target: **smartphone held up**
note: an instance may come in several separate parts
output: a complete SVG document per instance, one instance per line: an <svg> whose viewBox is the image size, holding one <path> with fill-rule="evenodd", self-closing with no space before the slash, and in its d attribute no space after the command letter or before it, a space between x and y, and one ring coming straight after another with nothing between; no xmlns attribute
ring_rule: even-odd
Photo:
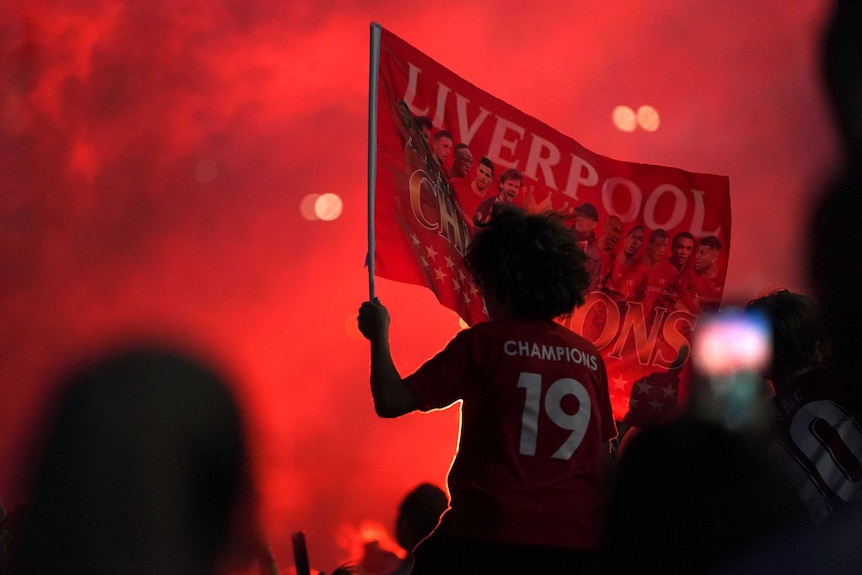
<svg viewBox="0 0 862 575"><path fill-rule="evenodd" d="M755 429L765 423L766 405L771 394L769 386L762 374L768 370L772 359L772 332L769 318L759 311L734 306L702 315L693 333L692 356L694 375L692 390L692 408L696 416L709 420L731 430Z"/></svg>

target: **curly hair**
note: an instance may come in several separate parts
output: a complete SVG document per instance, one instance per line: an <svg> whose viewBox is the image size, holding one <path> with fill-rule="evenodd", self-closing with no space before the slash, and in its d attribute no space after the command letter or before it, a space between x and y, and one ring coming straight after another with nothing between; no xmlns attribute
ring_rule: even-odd
<svg viewBox="0 0 862 575"><path fill-rule="evenodd" d="M558 214L537 215L527 214L515 206L496 206L490 223L476 234L465 255L465 264L483 295L491 296L501 303L507 305L518 319L552 319L572 312L575 307L583 304L585 292L589 284L589 275L585 268L587 256L579 246L573 232L563 225Z"/></svg>

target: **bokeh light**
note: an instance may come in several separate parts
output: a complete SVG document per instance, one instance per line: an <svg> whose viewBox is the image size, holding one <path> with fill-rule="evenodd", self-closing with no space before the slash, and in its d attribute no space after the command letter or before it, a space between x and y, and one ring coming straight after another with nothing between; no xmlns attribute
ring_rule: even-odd
<svg viewBox="0 0 862 575"><path fill-rule="evenodd" d="M660 122L659 114L652 106L644 105L637 110L637 122L641 128L647 131L653 132L658 129Z"/></svg>
<svg viewBox="0 0 862 575"><path fill-rule="evenodd" d="M341 198L337 194L331 193L326 193L319 196L314 203L314 213L320 220L327 221L331 221L336 219L342 214L343 204Z"/></svg>
<svg viewBox="0 0 862 575"><path fill-rule="evenodd" d="M637 118L633 109L627 106L617 106L613 111L612 118L615 126L622 131L629 132L633 132L637 127Z"/></svg>
<svg viewBox="0 0 862 575"><path fill-rule="evenodd" d="M706 314L700 318L693 348L693 360L697 368L707 374L727 375L741 371L758 373L767 367L771 359L771 334L769 324L765 317L754 313L745 313L734 309L717 315Z"/></svg>
<svg viewBox="0 0 862 575"><path fill-rule="evenodd" d="M311 221L315 221L319 218L316 213L315 205L321 194L312 193L305 196L302 199L299 207L301 216L306 220Z"/></svg>

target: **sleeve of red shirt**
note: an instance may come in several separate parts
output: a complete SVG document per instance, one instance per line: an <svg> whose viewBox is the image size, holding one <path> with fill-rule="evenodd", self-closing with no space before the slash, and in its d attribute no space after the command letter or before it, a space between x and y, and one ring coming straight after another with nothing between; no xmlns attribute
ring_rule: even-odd
<svg viewBox="0 0 862 575"><path fill-rule="evenodd" d="M471 330L465 330L458 333L446 346L443 350L427 361L412 374L404 378L403 382L411 389L420 401L420 411L427 411L446 407L463 398L469 391L469 387L477 381L478 365L477 359L479 355L471 335Z"/></svg>

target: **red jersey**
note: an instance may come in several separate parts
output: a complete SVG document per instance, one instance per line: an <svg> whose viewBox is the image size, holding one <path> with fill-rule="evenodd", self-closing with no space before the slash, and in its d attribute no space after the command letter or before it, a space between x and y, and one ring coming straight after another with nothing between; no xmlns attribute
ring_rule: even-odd
<svg viewBox="0 0 862 575"><path fill-rule="evenodd" d="M648 269L645 292L643 296L644 309L648 313L657 306L669 310L674 309L677 298L679 271L669 260L663 259L654 266Z"/></svg>
<svg viewBox="0 0 862 575"><path fill-rule="evenodd" d="M601 255L601 271L600 288L604 287L613 269L614 263L616 259L616 255L613 251L603 252L600 249Z"/></svg>
<svg viewBox="0 0 862 575"><path fill-rule="evenodd" d="M481 203L490 196L487 195L491 188L485 190L486 193L480 197L472 188L472 181L465 178L451 178L450 183L456 194L457 200L462 209L464 214L469 215L468 219L472 224L472 218Z"/></svg>
<svg viewBox="0 0 862 575"><path fill-rule="evenodd" d="M609 399L606 370L599 352L585 339L553 321L496 321L481 323L458 334L444 349L403 381L419 398L423 411L446 407L463 399L459 448L449 473L450 509L444 514L439 528L453 535L468 538L520 544L547 545L581 549L597 549L600 539L605 450L616 431Z"/></svg>
<svg viewBox="0 0 862 575"><path fill-rule="evenodd" d="M635 294L638 288L644 280L648 268L639 262L628 265L625 262L626 257L620 253L614 260L612 265L611 272L606 281L605 286L605 290L617 299L617 301L626 301L635 299Z"/></svg>
<svg viewBox="0 0 862 575"><path fill-rule="evenodd" d="M720 303L723 290L723 283L714 277L709 277L697 274L693 268L681 274L679 281L679 291L686 290L688 295L700 308L700 310L717 308ZM696 310L689 310L693 312Z"/></svg>

